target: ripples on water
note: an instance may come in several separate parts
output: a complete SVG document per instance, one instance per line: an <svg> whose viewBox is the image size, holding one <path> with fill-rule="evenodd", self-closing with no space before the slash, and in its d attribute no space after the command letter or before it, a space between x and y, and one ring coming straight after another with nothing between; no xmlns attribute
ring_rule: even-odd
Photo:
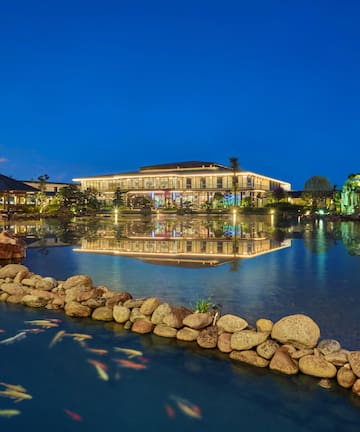
<svg viewBox="0 0 360 432"><path fill-rule="evenodd" d="M0 430L5 432L32 431L93 431L104 428L136 431L144 427L154 430L208 431L244 427L254 430L299 431L358 431L360 427L360 399L336 386L330 391L318 387L316 379L299 375L291 378L230 361L225 355L201 350L194 345L161 338L154 335L139 336L122 330L118 326L68 318L65 314L24 308L14 305L0 304L0 329L6 330L0 337L4 339L27 327L24 321L50 317L62 320L58 328L51 328L9 345L0 344L1 372L0 381L24 386L34 398L17 403L5 397L0 397L0 409L19 409L21 414L11 418L0 418ZM303 229L300 235L293 227L285 231L292 237L290 246L259 255L216 266L185 267L150 263L139 258L73 251L73 246L48 247L44 242L36 248L29 248L25 264L36 273L53 276L60 280L72 275L84 273L91 275L95 283L105 285L112 289L126 290L139 297L153 295L178 304L191 305L201 296L222 305L223 313L239 313L253 324L257 318L264 316L275 320L287 314L302 312L311 316L319 323L323 337L336 337L346 347L358 348L360 343L357 315L360 294L357 289L359 277L359 256L349 254L345 237L341 237L341 227L322 227L323 234L317 230ZM148 361L145 369L118 368L113 360L115 345L140 350ZM108 350L104 357L91 354L78 342L67 336L50 349L49 343L60 328L69 333L85 333L94 336L87 343L89 347ZM249 244L265 233L275 234L268 225L252 225L253 221L240 229ZM201 412L201 419L189 417L176 406L176 398L184 399L198 406ZM97 358L108 366L109 381L102 381L88 360ZM146 234L156 240L160 229L163 250L168 244L165 227L159 224ZM190 240L204 233L202 226L189 224L181 228ZM126 226L121 237L133 237L138 243L135 249L141 247L138 232ZM76 248L98 242L92 231L90 237L76 240ZM217 231L216 241L211 236L218 222L205 228L213 245L224 237ZM71 418L64 409L81 415L81 422ZM107 226L107 231L100 227L102 240L111 229ZM233 231L225 235L226 240L235 236ZM353 231L350 250L354 251ZM61 245L61 238L58 234L56 242ZM230 225L220 225L228 230ZM174 236L174 225L170 224Z"/></svg>

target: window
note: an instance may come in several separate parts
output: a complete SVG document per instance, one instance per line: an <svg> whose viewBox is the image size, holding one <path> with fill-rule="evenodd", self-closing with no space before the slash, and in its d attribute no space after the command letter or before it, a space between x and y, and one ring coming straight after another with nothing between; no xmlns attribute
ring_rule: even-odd
<svg viewBox="0 0 360 432"><path fill-rule="evenodd" d="M206 179L205 177L201 177L200 180L200 187L201 189L205 189L206 187Z"/></svg>
<svg viewBox="0 0 360 432"><path fill-rule="evenodd" d="M186 244L186 252L188 252L188 253L192 252L192 241L187 241Z"/></svg>
<svg viewBox="0 0 360 432"><path fill-rule="evenodd" d="M223 242L217 242L217 253L223 253Z"/></svg>
<svg viewBox="0 0 360 432"><path fill-rule="evenodd" d="M223 178L221 177L217 177L217 188L223 188Z"/></svg>
<svg viewBox="0 0 360 432"><path fill-rule="evenodd" d="M191 189L192 187L192 179L190 178L186 178L186 189Z"/></svg>

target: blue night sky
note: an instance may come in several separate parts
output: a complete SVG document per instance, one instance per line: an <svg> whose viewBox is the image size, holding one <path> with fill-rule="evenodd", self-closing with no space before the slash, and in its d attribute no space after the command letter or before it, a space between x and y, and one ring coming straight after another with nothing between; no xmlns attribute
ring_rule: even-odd
<svg viewBox="0 0 360 432"><path fill-rule="evenodd" d="M360 2L356 0L304 0L300 1L272 0L233 1L191 0L135 0L67 1L12 0L0 2L0 173L24 180L48 174L51 181L71 181L71 178L136 170L143 165L191 160L204 160L227 164L230 157L238 157L241 168L291 182L293 189L302 189L306 180L313 175L323 175L340 188L349 174L360 171Z"/></svg>

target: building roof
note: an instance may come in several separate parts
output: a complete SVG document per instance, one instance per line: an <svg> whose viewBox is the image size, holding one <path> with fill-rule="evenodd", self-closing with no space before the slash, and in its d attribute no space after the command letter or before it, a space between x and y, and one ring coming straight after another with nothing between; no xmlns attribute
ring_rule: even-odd
<svg viewBox="0 0 360 432"><path fill-rule="evenodd" d="M36 188L28 185L24 183L13 179L4 175L0 175L0 192L3 191L3 192L7 191L28 192L39 192L39 189Z"/></svg>
<svg viewBox="0 0 360 432"><path fill-rule="evenodd" d="M161 164L156 165L144 166L140 168L140 171L155 170L157 171L162 170L189 169L219 168L226 169L231 169L228 167L214 162L198 161L186 161L184 162L177 162Z"/></svg>

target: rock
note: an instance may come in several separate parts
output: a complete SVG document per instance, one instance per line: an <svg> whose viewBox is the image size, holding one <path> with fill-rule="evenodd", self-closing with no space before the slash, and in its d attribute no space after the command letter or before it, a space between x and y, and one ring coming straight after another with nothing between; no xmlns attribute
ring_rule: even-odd
<svg viewBox="0 0 360 432"><path fill-rule="evenodd" d="M200 347L208 349L215 348L216 348L217 344L218 334L218 330L216 326L210 326L206 328L202 330L201 330L197 338L197 342Z"/></svg>
<svg viewBox="0 0 360 432"><path fill-rule="evenodd" d="M147 319L148 317L140 312L140 308L136 308L138 307L131 309L130 316L130 321L134 322L139 319Z"/></svg>
<svg viewBox="0 0 360 432"><path fill-rule="evenodd" d="M14 278L14 282L21 283L23 279L28 277L30 273L27 268L22 270L20 270Z"/></svg>
<svg viewBox="0 0 360 432"><path fill-rule="evenodd" d="M88 287L78 286L80 287L76 287L68 288L65 292L65 302L68 303L73 301L80 302L89 300L91 298L96 296L95 291L95 289Z"/></svg>
<svg viewBox="0 0 360 432"><path fill-rule="evenodd" d="M92 319L100 321L112 321L113 319L113 309L109 307L105 306L101 306L93 310L92 315L91 314Z"/></svg>
<svg viewBox="0 0 360 432"><path fill-rule="evenodd" d="M261 367L263 368L268 366L269 362L269 361L258 355L255 351L251 350L246 350L248 351L232 351L229 356L232 360L235 360L243 362L254 366Z"/></svg>
<svg viewBox="0 0 360 432"><path fill-rule="evenodd" d="M133 323L129 320L125 322L124 325L124 329L130 330L132 326Z"/></svg>
<svg viewBox="0 0 360 432"><path fill-rule="evenodd" d="M220 351L224 353L229 353L232 351L231 344L231 339L232 333L227 333L225 332L218 335L217 346L219 350Z"/></svg>
<svg viewBox="0 0 360 432"><path fill-rule="evenodd" d="M237 350L239 351L244 350L248 350L264 342L268 337L270 333L263 333L250 330L244 330L239 332L233 333L231 339L231 346L233 350Z"/></svg>
<svg viewBox="0 0 360 432"><path fill-rule="evenodd" d="M256 352L262 357L269 360L271 359L280 346L279 345L276 341L269 339L267 339L256 347Z"/></svg>
<svg viewBox="0 0 360 432"><path fill-rule="evenodd" d="M325 378L323 378L319 380L318 385L323 388L326 389L331 389L332 387L332 383L329 379Z"/></svg>
<svg viewBox="0 0 360 432"><path fill-rule="evenodd" d="M132 298L131 294L126 292L117 292L115 293L109 293L105 295L104 296L106 300L106 306L111 307L112 309L113 306L125 303L126 301L130 301Z"/></svg>
<svg viewBox="0 0 360 432"><path fill-rule="evenodd" d="M0 301L5 302L9 296L9 294L4 292L0 294Z"/></svg>
<svg viewBox="0 0 360 432"><path fill-rule="evenodd" d="M292 359L286 348L280 347L275 353L270 362L269 367L272 370L280 372L287 375L294 375L298 373L299 369L298 365L296 361Z"/></svg>
<svg viewBox="0 0 360 432"><path fill-rule="evenodd" d="M153 331L153 333L159 336L164 337L172 338L176 337L177 333L177 329L168 326L164 324L160 324L156 325Z"/></svg>
<svg viewBox="0 0 360 432"><path fill-rule="evenodd" d="M44 307L46 306L49 300L49 298L47 298L35 295L29 294L25 295L24 295L22 299L22 304L26 305L25 306L37 308Z"/></svg>
<svg viewBox="0 0 360 432"><path fill-rule="evenodd" d="M330 339L325 339L321 341L320 341L317 347L321 354L325 355L333 353L338 351L342 348L341 347L340 343L336 340Z"/></svg>
<svg viewBox="0 0 360 432"><path fill-rule="evenodd" d="M290 353L292 358L296 360L300 359L300 358L305 356L306 355L310 355L314 354L314 350L310 348L304 348L306 349L295 350L294 352Z"/></svg>
<svg viewBox="0 0 360 432"><path fill-rule="evenodd" d="M42 279L41 276L37 275L32 275L34 276L24 278L22 279L21 284L28 287L32 287L35 288L36 284L36 282Z"/></svg>
<svg viewBox="0 0 360 432"><path fill-rule="evenodd" d="M80 287L91 289L93 284L92 279L87 275L76 275L70 277L64 282L63 286L65 290L67 290L71 288Z"/></svg>
<svg viewBox="0 0 360 432"><path fill-rule="evenodd" d="M171 311L171 306L167 303L162 303L154 310L152 314L151 321L155 324L159 324L163 322L164 317L170 313Z"/></svg>
<svg viewBox="0 0 360 432"><path fill-rule="evenodd" d="M24 258L26 254L26 244L24 240L13 235L11 232L4 230L0 232L0 259L5 259L7 260Z"/></svg>
<svg viewBox="0 0 360 432"><path fill-rule="evenodd" d="M136 308L140 308L144 302L146 300L142 299L128 299L123 303L123 307L124 306L130 309Z"/></svg>
<svg viewBox="0 0 360 432"><path fill-rule="evenodd" d="M234 333L240 331L246 328L248 325L247 321L240 317L235 315L230 314L226 314L226 315L221 316L218 320L216 324L220 331L221 330L225 332L232 333Z"/></svg>
<svg viewBox="0 0 360 432"><path fill-rule="evenodd" d="M213 317L211 313L207 312L205 313L191 313L184 318L183 321L183 325L197 330L201 329L206 327L212 323Z"/></svg>
<svg viewBox="0 0 360 432"><path fill-rule="evenodd" d="M342 387L347 388L348 388L352 387L355 382L357 378L356 376L351 369L350 365L348 363L347 365L340 367L338 371L336 376L338 384Z"/></svg>
<svg viewBox="0 0 360 432"><path fill-rule="evenodd" d="M152 297L147 299L146 299L140 308L140 312L144 314L145 315L151 315L160 304L161 302L160 298Z"/></svg>
<svg viewBox="0 0 360 432"><path fill-rule="evenodd" d="M95 298L91 298L85 301L81 301L81 305L82 304L91 308L94 309L101 307L106 306L112 309L112 306L108 305L105 298L103 297L97 297Z"/></svg>
<svg viewBox="0 0 360 432"><path fill-rule="evenodd" d="M360 396L360 379L357 379L353 385L352 390L357 396Z"/></svg>
<svg viewBox="0 0 360 432"><path fill-rule="evenodd" d="M325 360L323 356L311 355L306 355L308 356L301 357L299 361L299 367L302 373L320 378L332 378L336 376L337 370L335 366L331 363Z"/></svg>
<svg viewBox="0 0 360 432"><path fill-rule="evenodd" d="M113 309L113 317L115 321L122 324L129 320L130 316L130 309L124 306L119 305L115 305Z"/></svg>
<svg viewBox="0 0 360 432"><path fill-rule="evenodd" d="M352 369L354 373L357 377L360 377L360 351L353 351L348 354L348 360Z"/></svg>
<svg viewBox="0 0 360 432"><path fill-rule="evenodd" d="M275 323L272 329L271 336L274 339L284 343L290 342L295 346L299 348L311 348L315 347L320 336L320 330L317 324L308 316L301 314L297 314L284 317Z"/></svg>
<svg viewBox="0 0 360 432"><path fill-rule="evenodd" d="M262 318L256 321L256 327L259 332L267 332L271 333L273 325L273 323L271 320Z"/></svg>
<svg viewBox="0 0 360 432"><path fill-rule="evenodd" d="M336 366L342 366L348 363L348 357L349 351L347 350L342 349L339 351L335 352L325 355L325 360L326 360L332 363Z"/></svg>
<svg viewBox="0 0 360 432"><path fill-rule="evenodd" d="M176 336L178 340L187 341L195 341L197 338L200 332L197 330L188 327L184 327L179 330L178 331Z"/></svg>
<svg viewBox="0 0 360 432"><path fill-rule="evenodd" d="M51 291L56 286L51 278L46 278L48 279L43 278L42 279L36 280L35 287L37 289L45 291Z"/></svg>
<svg viewBox="0 0 360 432"><path fill-rule="evenodd" d="M187 309L188 308L180 307L172 307L170 313L164 316L163 321L163 323L171 327L179 329L179 328L183 327L183 320L192 312Z"/></svg>
<svg viewBox="0 0 360 432"><path fill-rule="evenodd" d="M22 302L23 296L24 295L12 295L4 294L7 295L6 302L9 303L14 304L18 304Z"/></svg>
<svg viewBox="0 0 360 432"><path fill-rule="evenodd" d="M10 295L23 295L27 292L26 291L22 285L23 284L12 282L8 283L3 283L1 286L1 290L9 294Z"/></svg>
<svg viewBox="0 0 360 432"><path fill-rule="evenodd" d="M26 266L19 264L9 264L0 268L0 279L10 278L13 279L15 278L17 274L21 271L25 271L29 272L29 270Z"/></svg>
<svg viewBox="0 0 360 432"><path fill-rule="evenodd" d="M154 324L148 319L137 319L133 324L131 328L132 331L138 333L143 334L150 333L152 332L154 328Z"/></svg>
<svg viewBox="0 0 360 432"><path fill-rule="evenodd" d="M66 314L66 315L76 317L88 317L92 314L92 309L89 307L75 301L71 301L71 302L65 304L64 310Z"/></svg>

